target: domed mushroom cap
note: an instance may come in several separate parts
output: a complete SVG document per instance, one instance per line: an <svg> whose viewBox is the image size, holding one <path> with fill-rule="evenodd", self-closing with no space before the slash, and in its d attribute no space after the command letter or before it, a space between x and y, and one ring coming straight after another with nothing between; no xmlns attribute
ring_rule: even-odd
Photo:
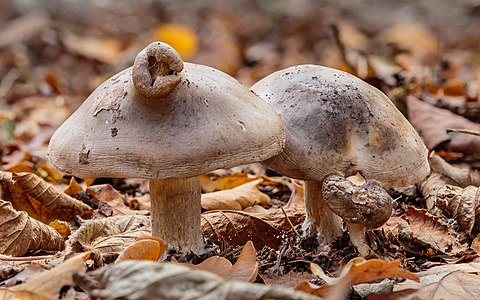
<svg viewBox="0 0 480 300"><path fill-rule="evenodd" d="M274 73L259 81L251 89L274 108L281 116L286 128L286 146L282 153L264 162L266 166L282 174L299 179L320 181L326 174L339 173L346 177L360 172L366 179L375 179L385 186L399 186L414 183L426 177L430 171L427 159L427 149L414 129L388 98L379 90L359 79L347 73L333 69L314 65L302 65L288 68Z"/></svg>
<svg viewBox="0 0 480 300"><path fill-rule="evenodd" d="M209 67L187 63L182 64L178 54L168 45L154 42L141 52L137 58L134 67L122 71L99 86L80 107L54 134L49 144L48 157L60 171L82 177L111 177L178 178L195 176L213 170L263 160L279 153L284 145L284 134L281 120L275 111L236 80L224 73ZM166 88L159 92L155 90L164 80ZM151 52L152 47L160 49L160 54ZM132 70L136 77L132 80ZM141 73L138 69L144 68Z"/></svg>

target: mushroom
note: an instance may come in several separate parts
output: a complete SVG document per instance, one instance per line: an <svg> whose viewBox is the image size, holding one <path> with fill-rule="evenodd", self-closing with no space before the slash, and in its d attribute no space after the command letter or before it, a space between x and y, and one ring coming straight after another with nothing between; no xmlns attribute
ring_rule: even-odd
<svg viewBox="0 0 480 300"><path fill-rule="evenodd" d="M251 89L279 113L284 123L286 135L286 144L282 153L263 162L265 166L287 176L305 181L305 201L307 216L303 228L307 233L317 233L321 244L330 244L343 233L341 216L347 223L349 232L361 255L368 255L368 251L361 245L365 237L359 236L366 226L380 226L387 221L391 213L392 200L380 187L390 187L403 186L419 182L429 174L429 167L427 159L427 149L414 129L405 118L382 92L358 78L344 72L329 68L313 65L302 65L291 67L275 72L256 83ZM360 173L367 181L364 186L355 185L343 178Z"/></svg>
<svg viewBox="0 0 480 300"><path fill-rule="evenodd" d="M100 85L72 115L55 132L49 144L48 157L59 170L79 177L148 178L150 186L152 226L152 234L166 240L170 245L182 251L189 250L199 253L203 251L203 238L200 222L200 187L198 175L217 169L266 160L282 151L285 140L281 119L268 104L262 101L239 82L225 73L206 66L183 62L177 52L167 44L154 42L141 51L135 59L134 66L115 75Z"/></svg>

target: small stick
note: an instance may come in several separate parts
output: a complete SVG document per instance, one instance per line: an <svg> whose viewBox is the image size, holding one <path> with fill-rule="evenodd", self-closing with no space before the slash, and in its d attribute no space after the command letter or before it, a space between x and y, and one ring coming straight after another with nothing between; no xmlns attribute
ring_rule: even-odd
<svg viewBox="0 0 480 300"><path fill-rule="evenodd" d="M295 233L300 239L301 237L301 236L295 228L293 224L289 218L286 212L282 206L280 206L280 207L288 222L291 227Z"/></svg>
<svg viewBox="0 0 480 300"><path fill-rule="evenodd" d="M477 131L465 129L457 129L447 128L446 131L448 133L454 132L455 133L461 133L473 135L478 136L480 136L480 131Z"/></svg>
<svg viewBox="0 0 480 300"><path fill-rule="evenodd" d="M33 261L42 260L59 258L60 256L59 254L49 255L40 256L22 257L15 257L7 255L4 255L0 254L0 261L15 261L19 262L24 261Z"/></svg>

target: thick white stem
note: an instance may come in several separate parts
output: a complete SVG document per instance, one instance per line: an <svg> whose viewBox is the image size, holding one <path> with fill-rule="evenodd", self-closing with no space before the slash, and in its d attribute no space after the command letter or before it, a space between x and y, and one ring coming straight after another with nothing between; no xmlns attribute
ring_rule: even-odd
<svg viewBox="0 0 480 300"><path fill-rule="evenodd" d="M150 179L150 186L151 208L152 231L152 235L164 239L169 245L181 251L190 250L196 253L200 253L204 250L203 243L203 237L200 220L201 216L201 189L198 177L176 179L178 178L159 179Z"/></svg>
<svg viewBox="0 0 480 300"><path fill-rule="evenodd" d="M330 210L323 197L322 188L322 183L315 181L305 181L305 203L307 216L303 228L307 229L307 233L318 233L319 242L323 244L331 244L332 242L343 234L342 225L342 219Z"/></svg>
<svg viewBox="0 0 480 300"><path fill-rule="evenodd" d="M347 226L352 244L356 247L361 257L367 257L373 254L374 254L373 250L370 248L366 240L366 228L363 224L357 223L348 223L347 221Z"/></svg>

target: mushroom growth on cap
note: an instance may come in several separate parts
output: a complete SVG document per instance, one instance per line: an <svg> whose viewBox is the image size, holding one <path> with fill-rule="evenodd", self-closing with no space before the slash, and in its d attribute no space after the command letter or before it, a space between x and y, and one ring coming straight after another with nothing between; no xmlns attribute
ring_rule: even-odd
<svg viewBox="0 0 480 300"><path fill-rule="evenodd" d="M320 243L329 244L342 234L341 216L347 223L352 240L363 256L369 254L358 235L367 226L379 227L389 219L392 207L392 200L387 193L374 186L390 187L403 186L419 182L429 174L429 166L427 160L427 150L415 130L387 97L382 92L354 76L334 69L313 65L302 65L288 68L274 73L257 82L251 89L279 113L284 123L286 135L286 144L283 152L276 156L265 161L264 165L286 176L305 180L305 200L307 215L304 227L308 232L318 233ZM368 181L365 185L355 185L343 178L357 174L358 172ZM338 177L328 177L333 174Z"/></svg>
<svg viewBox="0 0 480 300"><path fill-rule="evenodd" d="M81 106L54 134L49 144L48 155L53 164L63 172L81 177L130 177L150 179L152 234L166 240L170 245L184 250L203 251L203 239L200 223L200 184L197 176L215 169L224 168L265 160L281 152L285 141L281 119L268 104L262 101L236 80L224 73L210 67L183 62L177 52L167 44L156 42L149 45L137 55L133 68L129 68L117 74L100 85Z"/></svg>

